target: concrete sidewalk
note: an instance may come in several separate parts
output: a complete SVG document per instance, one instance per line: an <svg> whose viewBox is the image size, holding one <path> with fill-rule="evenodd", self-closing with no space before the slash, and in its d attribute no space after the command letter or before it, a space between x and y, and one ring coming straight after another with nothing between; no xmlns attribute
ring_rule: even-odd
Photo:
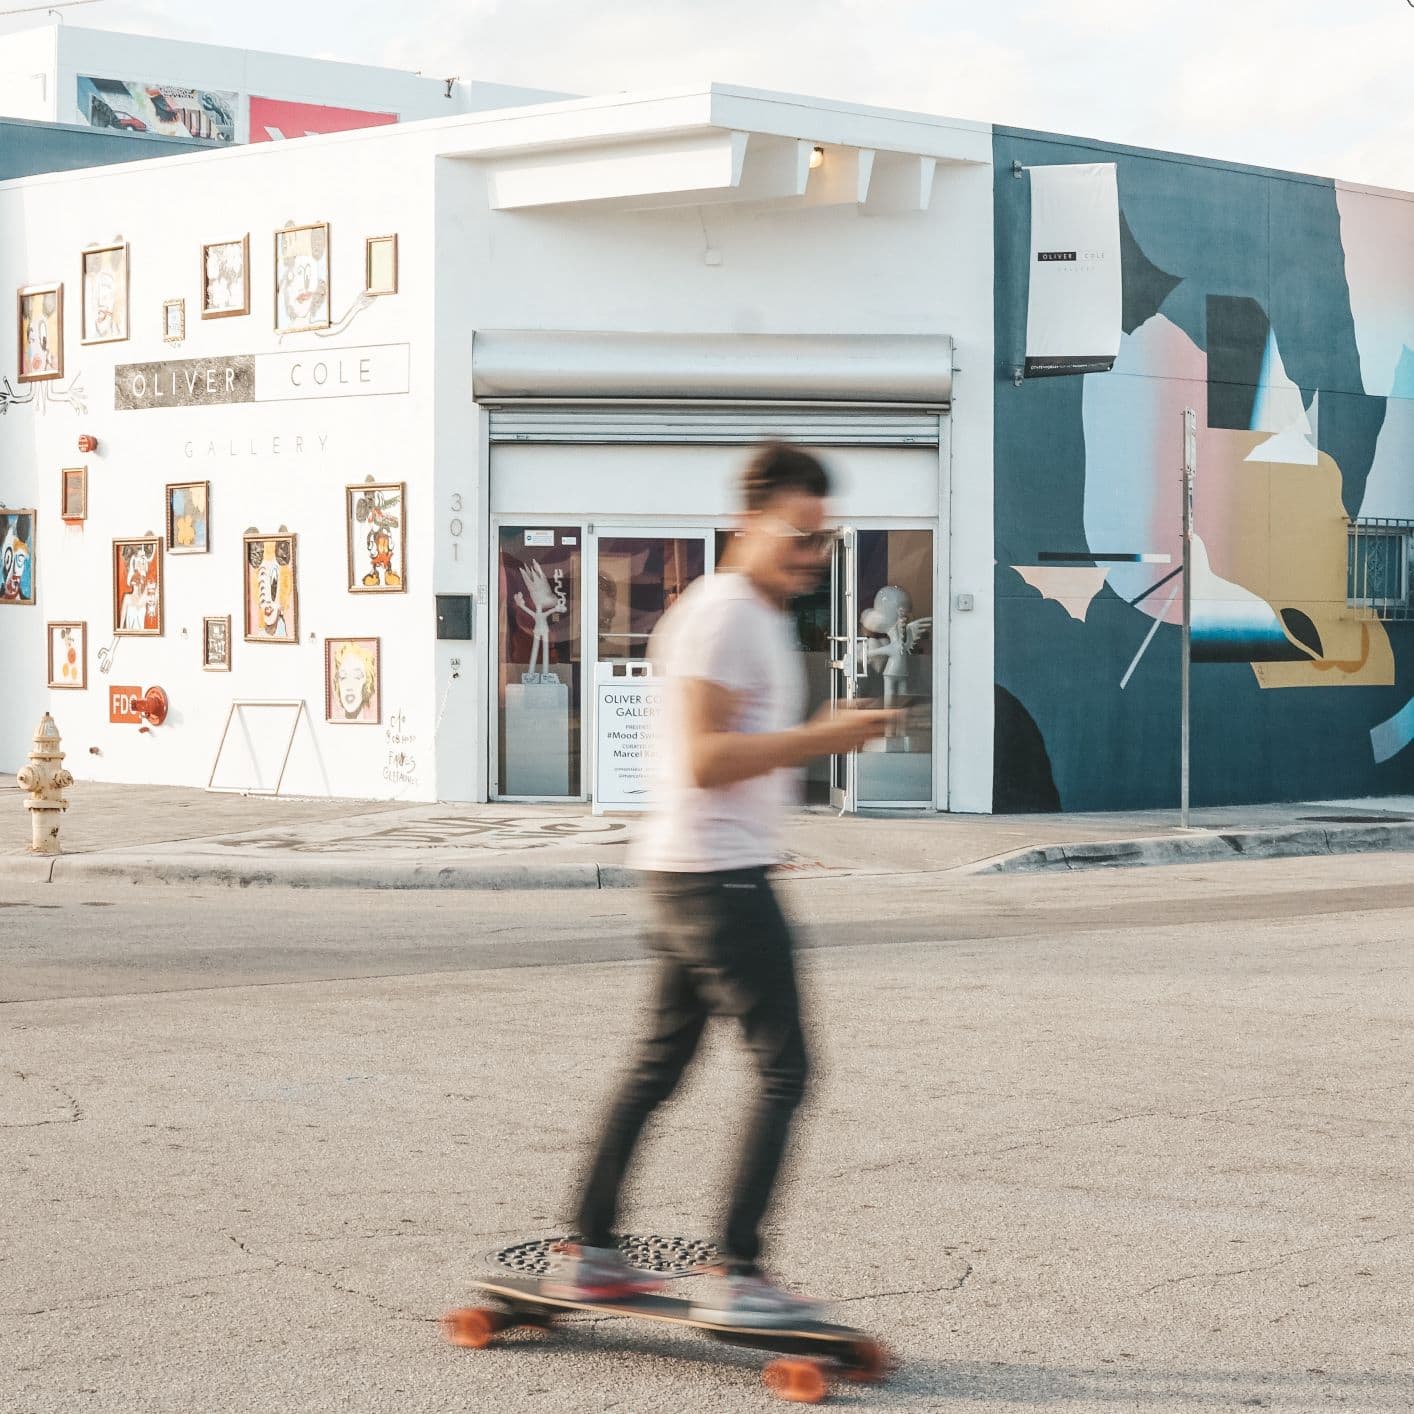
<svg viewBox="0 0 1414 1414"><path fill-rule="evenodd" d="M28 855L29 821L13 776L0 776L0 882L65 882L102 879L138 884L441 889L609 888L629 882L625 861L632 817L594 815L584 806L433 804L233 796L186 788L79 783L68 792L70 808L62 823L63 856L49 860ZM831 811L804 810L791 821L784 872L794 877L972 872L998 873L1389 850L1414 850L1414 797L1197 810L1193 830L1180 831L1173 812L999 816L932 815L838 817Z"/></svg>

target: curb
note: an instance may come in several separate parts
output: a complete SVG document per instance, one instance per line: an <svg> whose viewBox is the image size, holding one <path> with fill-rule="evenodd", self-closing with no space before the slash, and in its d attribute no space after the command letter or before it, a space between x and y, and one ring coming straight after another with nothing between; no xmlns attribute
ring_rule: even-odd
<svg viewBox="0 0 1414 1414"><path fill-rule="evenodd" d="M1266 859L1374 852L1414 851L1414 822L1392 822L1388 824L1339 827L1302 826L1232 831L1205 831L1186 834L1026 848L966 868L963 872L982 875L1220 862L1241 858Z"/></svg>
<svg viewBox="0 0 1414 1414"><path fill-rule="evenodd" d="M457 890L500 891L621 888L633 883L633 871L621 866L602 866L591 863L522 864L518 863L384 863L373 869L345 859L224 859L199 856L106 852L39 859L23 856L0 856L0 880L31 884L97 882L126 883L138 886L203 886L235 889L266 886L302 889Z"/></svg>

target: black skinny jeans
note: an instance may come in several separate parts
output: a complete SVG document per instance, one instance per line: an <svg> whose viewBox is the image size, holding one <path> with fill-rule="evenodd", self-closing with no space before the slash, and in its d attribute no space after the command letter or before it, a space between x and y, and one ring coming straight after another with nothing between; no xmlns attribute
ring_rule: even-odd
<svg viewBox="0 0 1414 1414"><path fill-rule="evenodd" d="M643 1127L655 1108L672 1094L697 1048L710 1015L736 1017L755 1063L758 1083L754 1106L744 1128L721 1251L731 1269L753 1271L761 1250L759 1231L781 1163L792 1117L804 1093L808 1066L790 932L764 868L710 873L645 874L653 917L649 943L659 962L647 1031L609 1109L579 1205L578 1226L586 1245L611 1247L622 1182Z"/></svg>

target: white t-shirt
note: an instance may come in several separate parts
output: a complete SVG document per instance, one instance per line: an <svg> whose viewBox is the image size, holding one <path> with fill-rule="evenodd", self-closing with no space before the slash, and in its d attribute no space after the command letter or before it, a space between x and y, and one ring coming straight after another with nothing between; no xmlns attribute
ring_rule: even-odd
<svg viewBox="0 0 1414 1414"><path fill-rule="evenodd" d="M649 650L656 678L663 683L663 708L654 733L651 808L635 840L630 862L639 869L670 872L723 871L774 864L780 860L778 837L785 814L798 799L799 771L787 767L723 787L703 788L691 782L681 683L690 678L718 683L736 695L739 711L731 730L746 733L775 733L799 725L806 699L806 679L793 620L786 612L771 605L741 573L729 571L706 576L692 584L659 624Z"/></svg>

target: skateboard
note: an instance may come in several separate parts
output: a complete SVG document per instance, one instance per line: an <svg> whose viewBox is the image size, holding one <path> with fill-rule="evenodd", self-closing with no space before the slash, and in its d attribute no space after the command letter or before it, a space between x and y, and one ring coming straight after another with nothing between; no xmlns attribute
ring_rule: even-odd
<svg viewBox="0 0 1414 1414"><path fill-rule="evenodd" d="M441 1325L452 1344L475 1349L487 1347L498 1334L521 1327L549 1331L560 1312L573 1311L659 1321L688 1327L724 1343L766 1351L778 1356L764 1367L763 1381L776 1396L791 1402L819 1403L827 1396L830 1376L858 1383L881 1381L894 1365L883 1345L865 1332L843 1326L809 1321L790 1329L725 1326L692 1319L688 1300L652 1294L617 1303L578 1301L543 1295L538 1280L515 1277L476 1281L472 1285L497 1300L499 1305L456 1309L446 1314Z"/></svg>

